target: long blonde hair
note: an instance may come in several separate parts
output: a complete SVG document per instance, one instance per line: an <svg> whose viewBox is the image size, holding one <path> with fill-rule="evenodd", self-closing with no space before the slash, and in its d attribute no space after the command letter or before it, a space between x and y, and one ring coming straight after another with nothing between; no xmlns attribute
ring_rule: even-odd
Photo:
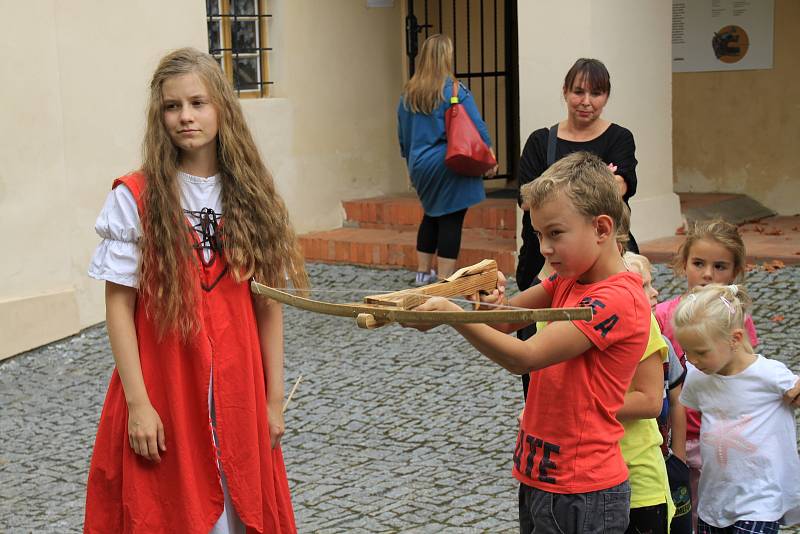
<svg viewBox="0 0 800 534"><path fill-rule="evenodd" d="M454 78L453 55L453 45L451 39L443 34L434 34L427 38L422 45L418 58L418 65L415 73L405 85L403 92L404 104L406 108L416 113L430 114L445 100L444 89L445 81L449 78Z"/></svg>
<svg viewBox="0 0 800 534"><path fill-rule="evenodd" d="M188 235L189 229L181 207L177 175L181 153L172 142L164 124L162 86L166 79L194 72L202 81L218 114L217 156L222 189L223 222L220 232L230 274L238 283L251 277L270 285L283 286L287 275L296 287L308 287L303 258L284 203L276 191L273 179L260 157L243 115L238 99L216 61L209 55L192 48L182 48L167 55L160 62L151 81L145 133L142 147L143 159L142 172L148 177L144 197L145 210L142 220L142 262L140 287L148 299L149 311L162 333L173 328L186 339L200 327L196 312L195 271L189 267L198 264Z"/></svg>

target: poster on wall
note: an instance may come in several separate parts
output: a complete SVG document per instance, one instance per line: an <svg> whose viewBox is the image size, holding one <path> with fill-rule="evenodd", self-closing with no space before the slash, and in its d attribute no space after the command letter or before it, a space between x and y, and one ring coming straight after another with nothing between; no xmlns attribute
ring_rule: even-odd
<svg viewBox="0 0 800 534"><path fill-rule="evenodd" d="M672 72L687 72L770 69L773 63L773 30L774 0L673 0L672 23Z"/></svg>

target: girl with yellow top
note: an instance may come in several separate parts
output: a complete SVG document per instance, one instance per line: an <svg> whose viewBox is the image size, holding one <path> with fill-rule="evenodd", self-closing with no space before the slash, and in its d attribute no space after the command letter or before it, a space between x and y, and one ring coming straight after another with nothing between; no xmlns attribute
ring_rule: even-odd
<svg viewBox="0 0 800 534"><path fill-rule="evenodd" d="M655 318L651 316L650 338L646 350L640 361L622 407L617 414L617 419L624 425L625 433L619 444L629 472L629 480L631 488L630 522L626 533L644 532L667 533L675 509L671 496L666 469L661 448L662 438L656 420L662 408L664 385L663 364L668 360L668 351ZM642 273L641 256L628 252L623 256L630 271ZM651 290L647 297L654 301L656 295Z"/></svg>

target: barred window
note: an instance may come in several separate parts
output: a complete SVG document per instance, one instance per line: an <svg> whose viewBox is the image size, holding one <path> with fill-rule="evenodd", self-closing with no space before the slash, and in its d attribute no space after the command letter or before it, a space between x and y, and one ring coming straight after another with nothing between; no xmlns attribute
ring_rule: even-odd
<svg viewBox="0 0 800 534"><path fill-rule="evenodd" d="M271 50L267 45L267 28L266 19L272 16L266 13L266 0L206 0L209 53L216 58L241 98L264 97L269 95L268 86L272 83L268 79L268 59L267 52Z"/></svg>

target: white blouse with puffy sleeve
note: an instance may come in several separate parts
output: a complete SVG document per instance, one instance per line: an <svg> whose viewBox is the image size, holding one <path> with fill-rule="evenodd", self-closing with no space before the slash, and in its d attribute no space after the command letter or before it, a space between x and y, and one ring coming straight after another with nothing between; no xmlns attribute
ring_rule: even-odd
<svg viewBox="0 0 800 534"><path fill-rule="evenodd" d="M135 200L131 191L124 185L119 185L109 193L95 224L95 231L102 239L93 256L88 271L90 277L136 288L139 283L140 258L141 254L138 241L141 237L141 224ZM200 223L203 212L213 211L217 218L221 217L222 200L221 195L221 184L217 175L206 178L199 177L179 172L181 204L189 221L197 229L201 242L203 238ZM204 247L204 258L208 261L212 251Z"/></svg>
<svg viewBox="0 0 800 534"><path fill-rule="evenodd" d="M140 221L135 200L130 190L125 185L119 185L109 193L95 224L95 231L103 239L96 249L91 261L88 273L91 278L109 281L129 287L138 287L139 262L140 256L138 241L141 235Z"/></svg>

